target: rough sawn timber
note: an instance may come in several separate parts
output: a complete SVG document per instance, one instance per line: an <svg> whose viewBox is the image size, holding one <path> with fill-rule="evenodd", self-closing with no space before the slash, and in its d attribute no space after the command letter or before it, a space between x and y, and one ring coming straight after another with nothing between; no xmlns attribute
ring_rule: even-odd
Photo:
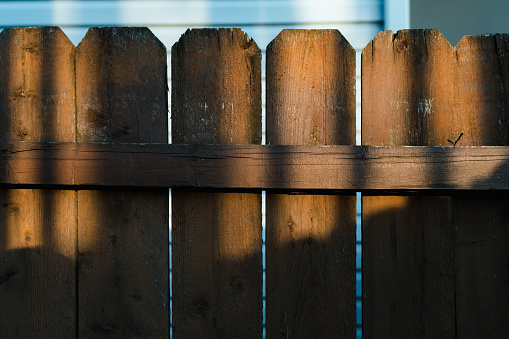
<svg viewBox="0 0 509 339"><path fill-rule="evenodd" d="M78 309L76 294L77 229L76 221L76 191L55 189L42 190L31 188L25 189L0 189L0 338L27 338L32 337L73 338L77 336L75 320ZM75 111L74 98L75 88L74 63L75 47L58 27L38 27L34 28L12 28L3 30L0 35L0 140L57 142L71 142L75 140ZM45 166L45 172L39 174L41 181L57 172L58 167Z"/></svg>
<svg viewBox="0 0 509 339"><path fill-rule="evenodd" d="M508 203L504 194L473 195L468 192L456 192L442 196L420 195L409 197L364 195L362 204L363 332L364 337L430 337L491 338L504 337L509 329L509 312L507 306L509 299L508 238ZM379 33L363 51L362 62L362 143L369 145L441 146L455 144L459 146L507 146L509 142L508 114L509 40L507 35L464 37L454 49L437 30L405 30L394 35L391 31ZM507 173L506 160L469 184L474 188L494 179L488 189L501 187L497 181ZM450 162L450 177L461 182L463 163ZM442 172L430 171L429 176L441 181Z"/></svg>
<svg viewBox="0 0 509 339"><path fill-rule="evenodd" d="M172 283L173 295L172 314L173 336L181 338L253 338L262 336L262 246L261 191L240 193L194 192L172 189ZM172 48L172 138L175 143L191 143L258 144L261 140L261 52L257 45L239 29L196 29L187 31Z"/></svg>
<svg viewBox="0 0 509 339"><path fill-rule="evenodd" d="M79 329L80 337L114 337L121 338L144 337L162 338L169 336L169 229L169 194L167 189L160 189L149 192L139 192L111 190L78 190L78 244L79 248L78 265ZM144 142L167 143L167 81L166 48L147 28L125 28L91 28L77 48L76 55L77 142ZM98 176L106 175L109 171L99 165L93 170Z"/></svg>
<svg viewBox="0 0 509 339"><path fill-rule="evenodd" d="M173 187L231 189L348 190L366 191L373 190L399 191L421 190L509 190L509 147L493 146L422 147L392 146L379 146L253 145L214 145L72 143L14 142L0 142L0 185L72 186L76 188L107 187Z"/></svg>
<svg viewBox="0 0 509 339"><path fill-rule="evenodd" d="M344 194L308 194L290 195L285 192L269 192L266 197L266 272L267 336L272 338L355 337L355 195L351 191ZM284 30L267 46L267 143L275 145L351 145L355 143L355 51L337 30ZM300 173L290 168L280 168L273 164L279 173L282 185L298 177ZM299 186L306 186L307 181L322 174L311 170L306 178L300 178ZM290 163L307 163L304 159L298 161L289 157Z"/></svg>

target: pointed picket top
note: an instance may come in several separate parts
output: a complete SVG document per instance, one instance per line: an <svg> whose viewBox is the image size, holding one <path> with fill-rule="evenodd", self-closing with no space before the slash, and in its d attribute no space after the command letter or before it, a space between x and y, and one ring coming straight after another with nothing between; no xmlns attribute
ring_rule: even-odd
<svg viewBox="0 0 509 339"><path fill-rule="evenodd" d="M74 141L75 128L74 101L74 59L75 47L59 27L29 27L27 28L6 28L0 34L0 92L0 125L2 129L0 139L7 140L54 141Z"/></svg>
<svg viewBox="0 0 509 339"><path fill-rule="evenodd" d="M453 104L452 47L442 34L437 29L427 30L402 30L394 34L390 31L381 32L367 45L362 54L362 138L364 144L379 145L448 145L447 139L441 136L447 134L452 138L456 133L452 119Z"/></svg>
<svg viewBox="0 0 509 339"><path fill-rule="evenodd" d="M354 49L348 41L339 30L335 29L284 29L268 44L267 49L275 49L278 43L288 41L294 41L299 38L305 39L303 41L314 42L323 40L324 36L329 36L333 37L336 41L336 43L340 45L346 50Z"/></svg>
<svg viewBox="0 0 509 339"><path fill-rule="evenodd" d="M167 112L167 79L166 48L147 27L104 27L102 28L90 28L84 38L77 47L76 58L76 77L78 121L78 141L152 142L166 142L168 133Z"/></svg>
<svg viewBox="0 0 509 339"><path fill-rule="evenodd" d="M388 45L394 45L394 48L399 52L408 51L412 44L412 41L427 40L429 45L430 44L438 43L443 44L447 43L452 47L448 41L438 29L406 29L400 30L395 33L391 30L382 31L378 32L375 36L365 47L362 54L369 54L368 51L372 51L373 47L381 45L378 44L384 43Z"/></svg>
<svg viewBox="0 0 509 339"><path fill-rule="evenodd" d="M461 145L472 145L495 146L509 145L509 34L496 34L494 35L486 35L464 36L454 48L455 91L454 95L456 124L463 126L463 136Z"/></svg>
<svg viewBox="0 0 509 339"><path fill-rule="evenodd" d="M257 44L240 29L220 28L222 29L197 29L187 30L172 48L172 111L173 141L183 143L215 142L226 143L261 143L261 52Z"/></svg>
<svg viewBox="0 0 509 339"><path fill-rule="evenodd" d="M325 30L285 29L267 46L267 142L273 144L355 144L355 51L349 43L338 30ZM294 123L301 120L300 124Z"/></svg>

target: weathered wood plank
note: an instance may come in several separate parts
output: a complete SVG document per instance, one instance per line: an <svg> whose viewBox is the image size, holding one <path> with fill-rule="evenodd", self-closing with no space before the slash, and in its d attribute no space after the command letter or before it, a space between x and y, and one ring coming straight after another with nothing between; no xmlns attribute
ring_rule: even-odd
<svg viewBox="0 0 509 339"><path fill-rule="evenodd" d="M504 337L509 331L509 274L508 199L494 196L475 199L461 196L453 199L451 209L454 220L455 240L455 261L456 335L461 338ZM496 35L492 36L468 36L463 38L454 49L454 79L455 125L464 136L463 145L509 145L509 35Z"/></svg>
<svg viewBox="0 0 509 339"><path fill-rule="evenodd" d="M0 337L11 338L47 337L60 338L73 338L76 334L76 313L77 309L76 290L76 193L72 191L28 189L1 189L0 197ZM0 33L0 140L15 140L73 142L75 138L74 101L74 58L75 48L59 28L47 27L43 28L29 28L7 29ZM43 172L33 173L44 180L59 171L55 164L49 164Z"/></svg>
<svg viewBox="0 0 509 339"><path fill-rule="evenodd" d="M454 197L451 206L455 229L455 270L457 338L479 338L480 335L492 338L502 337L507 333L509 317L507 307L507 303L509 299L509 269L507 264L509 256L509 219L507 195L499 196L491 195Z"/></svg>
<svg viewBox="0 0 509 339"><path fill-rule="evenodd" d="M221 337L225 338L262 337L262 272L261 195L259 190L254 193L216 193L188 192L172 189L172 240L173 334L178 338ZM261 142L261 54L258 46L239 29L202 29L187 31L172 48L172 137L174 143L234 143L255 144ZM243 175L242 168L237 167L235 176Z"/></svg>
<svg viewBox="0 0 509 339"><path fill-rule="evenodd" d="M466 36L460 40L454 49L454 118L450 123L454 125L456 135L464 133L458 145L467 146L509 146L509 58L508 54L509 44L509 35L505 34L474 36Z"/></svg>
<svg viewBox="0 0 509 339"><path fill-rule="evenodd" d="M454 260L454 233L449 217L448 198L372 196L363 195L362 202L363 280L363 337L455 337ZM458 134L453 123L452 47L437 30L404 30L395 35L390 31L379 33L363 51L362 60L362 144L374 145L436 146L449 144L448 139L456 141ZM441 180L440 174L431 165L424 180Z"/></svg>
<svg viewBox="0 0 509 339"><path fill-rule="evenodd" d="M303 195L267 194L266 233L267 336L275 338L346 337L354 338L356 331L355 292L355 206L356 198L352 195ZM312 145L355 144L355 52L339 32L334 30L284 30L267 46L267 144ZM286 182L300 176L291 167L276 169ZM316 172L300 183L320 175Z"/></svg>
<svg viewBox="0 0 509 339"><path fill-rule="evenodd" d="M78 191L79 299L79 335L84 338L112 336L120 338L137 337L169 337L169 245L169 197L167 188L147 193L123 191L104 191L84 190ZM76 50L76 84L77 130L79 142L154 142L167 143L167 118L166 49L147 28L91 28ZM97 176L106 176L107 168L97 166L94 171Z"/></svg>
<svg viewBox="0 0 509 339"><path fill-rule="evenodd" d="M363 297L363 335L369 338L378 336L373 334L373 329L377 329L382 336L389 332L392 337L406 337L406 333L433 332L445 335L438 337L447 337L454 328L454 318L453 267L449 245L444 240L442 234L450 230L443 226L450 224L448 197L416 196L367 197L363 195L362 217L363 239L362 265ZM443 285L449 287L444 292ZM373 230L377 227L383 230Z"/></svg>
<svg viewBox="0 0 509 339"><path fill-rule="evenodd" d="M483 196L474 198L469 194L458 192L452 197L415 197L411 198L379 197L364 197L363 202L363 261L364 329L367 336L416 336L477 338L481 336L502 337L508 330L508 313L506 305L509 300L508 285L507 201L498 196ZM448 144L465 145L507 145L509 132L507 90L509 69L507 61L508 39L506 35L466 37L452 50L446 41L435 31L403 31L394 36L390 33L381 33L365 50L363 56L363 88L366 92L367 110L362 112L366 125L371 127L363 132L363 143L378 144L443 145L445 140ZM391 85L399 88L400 92L390 89L379 101L368 98L367 94L385 90L384 85L392 76L399 80ZM441 179L443 172L430 170L431 180ZM412 105L420 105L424 108L411 117ZM491 178L499 178L501 171L493 168ZM384 109L386 113L375 115L375 107ZM400 110L400 114L393 114L392 110ZM506 172L505 164L498 168ZM373 123L373 117L379 120Z"/></svg>
<svg viewBox="0 0 509 339"><path fill-rule="evenodd" d="M364 145L445 146L451 145L447 140L457 141L460 131L454 124L452 48L445 38L436 30L403 30L394 34L390 31L381 32L364 48L362 56L362 90L363 94L362 109L362 132ZM464 145L462 138L457 145Z"/></svg>
<svg viewBox="0 0 509 339"><path fill-rule="evenodd" d="M0 142L0 185L43 185L72 186L76 188L127 187L139 188L174 187L228 189L353 190L360 191L381 190L385 191L426 190L482 190L503 191L509 189L509 147L491 146L423 147L377 146L255 145L230 145L126 144L80 143Z"/></svg>

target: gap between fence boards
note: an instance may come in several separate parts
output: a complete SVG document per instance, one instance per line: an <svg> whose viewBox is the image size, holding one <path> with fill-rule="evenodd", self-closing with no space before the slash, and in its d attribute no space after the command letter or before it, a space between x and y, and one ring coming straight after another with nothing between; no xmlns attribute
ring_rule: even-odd
<svg viewBox="0 0 509 339"><path fill-rule="evenodd" d="M320 146L298 145L212 145L89 143L58 143L13 141L0 143L0 185L72 186L71 188L130 187L135 188L180 187L211 189L351 190L358 191L382 190L387 191L440 190L509 190L509 147L499 146L414 147L404 146Z"/></svg>

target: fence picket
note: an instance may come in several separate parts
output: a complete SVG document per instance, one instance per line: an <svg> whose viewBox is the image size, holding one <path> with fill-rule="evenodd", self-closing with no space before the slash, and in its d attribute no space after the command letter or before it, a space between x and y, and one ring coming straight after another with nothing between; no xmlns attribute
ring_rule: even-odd
<svg viewBox="0 0 509 339"><path fill-rule="evenodd" d="M79 336L84 337L113 335L117 337L167 337L169 333L168 243L169 197L167 189L146 192L78 190L79 290ZM91 28L76 50L76 97L78 142L152 142L167 143L167 100L166 49L147 28Z"/></svg>
<svg viewBox="0 0 509 339"><path fill-rule="evenodd" d="M507 332L507 311L500 308L508 298L507 287L507 271L495 257L507 257L507 236L502 240L495 238L506 232L507 219L504 204L497 195L474 196L459 192L447 197L419 196L407 197L363 196L363 333L366 337L385 336L477 337L482 336L498 337ZM362 58L363 110L362 114L363 144L376 145L503 145L507 143L507 91L503 82L507 77L507 65L502 57L507 46L502 37L489 37L466 38L453 49L437 30L407 30L393 35L391 31L379 33L365 49ZM432 170L427 174L436 178L441 174Z"/></svg>
<svg viewBox="0 0 509 339"><path fill-rule="evenodd" d="M74 337L77 302L75 294L76 248L76 195L75 191L52 189L1 189L0 194L0 304L0 337L13 338L43 337L66 338ZM53 141L73 142L75 137L74 118L74 54L75 48L58 27L6 29L0 33L0 140Z"/></svg>
<svg viewBox="0 0 509 339"><path fill-rule="evenodd" d="M176 338L221 337L231 338L252 337L262 337L262 271L261 196L260 191L248 193L192 192L172 189L172 214L173 332ZM172 137L174 143L261 143L261 54L258 46L239 29L189 29L172 48ZM240 167L235 175L243 175Z"/></svg>
<svg viewBox="0 0 509 339"><path fill-rule="evenodd" d="M448 221L448 199L425 197L371 196L363 194L362 203L363 279L363 334L367 337L379 336L392 337L397 336L406 337L426 335L442 337L454 337L454 282L453 231ZM452 47L437 30L405 30L393 35L391 31L380 32L364 50L362 56L362 143L372 145L447 145L447 139L455 139L456 132L449 132L453 104L451 99L453 94L452 79Z"/></svg>
<svg viewBox="0 0 509 339"><path fill-rule="evenodd" d="M355 229L355 196L312 194L300 195L267 193L266 251L267 269L267 337L355 337ZM355 143L355 52L337 30L283 30L267 47L267 143L272 144L307 144L311 145L344 144L350 145Z"/></svg>
<svg viewBox="0 0 509 339"><path fill-rule="evenodd" d="M488 337L493 338L506 336L509 330L509 310L506 306L509 302L509 271L508 267L509 249L509 217L508 210L509 202L506 196L488 193L483 195L456 194L452 199L451 213L454 219L455 241L455 284L457 337L466 338ZM455 123L460 133L464 133L459 145L485 146L489 145L509 146L509 35L496 35L483 36L465 36L454 48L454 101Z"/></svg>

